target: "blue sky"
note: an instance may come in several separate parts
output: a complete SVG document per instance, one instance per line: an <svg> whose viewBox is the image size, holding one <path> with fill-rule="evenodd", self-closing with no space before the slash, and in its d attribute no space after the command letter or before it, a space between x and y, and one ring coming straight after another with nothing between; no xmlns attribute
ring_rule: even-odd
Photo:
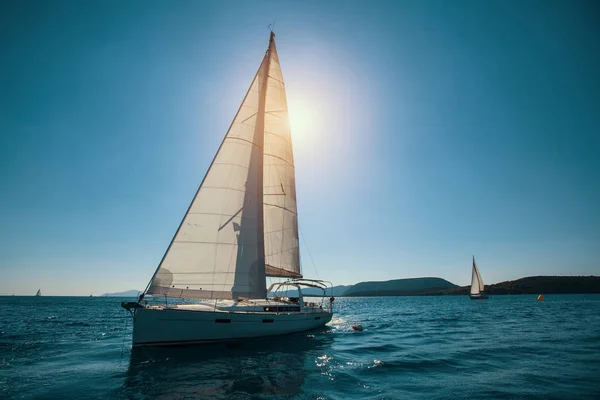
<svg viewBox="0 0 600 400"><path fill-rule="evenodd" d="M145 287L160 260L237 109L268 45L268 25L276 17L276 39L287 89L294 139L300 226L316 265L316 272L302 240L303 274L342 283L435 275L463 285L469 283L471 255L475 254L486 284L533 275L600 275L600 7L593 2L535 1L462 1L363 1L215 2L203 1L1 2L0 7L0 258L0 293L33 294L40 286L47 295L81 295Z"/></svg>

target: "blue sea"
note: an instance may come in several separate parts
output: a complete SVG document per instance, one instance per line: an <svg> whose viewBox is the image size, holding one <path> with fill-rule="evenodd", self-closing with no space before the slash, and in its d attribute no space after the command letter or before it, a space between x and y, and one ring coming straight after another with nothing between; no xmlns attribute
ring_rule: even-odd
<svg viewBox="0 0 600 400"><path fill-rule="evenodd" d="M128 313L119 306L121 299L110 298L40 297L0 297L0 399L470 399L600 399L600 295L547 295L542 302L536 302L536 296L494 296L486 301L470 301L467 296L355 298L337 298L337 313L327 328L288 336L223 344L191 346L177 348L131 349L132 322ZM351 326L360 323L365 330L356 333Z"/></svg>

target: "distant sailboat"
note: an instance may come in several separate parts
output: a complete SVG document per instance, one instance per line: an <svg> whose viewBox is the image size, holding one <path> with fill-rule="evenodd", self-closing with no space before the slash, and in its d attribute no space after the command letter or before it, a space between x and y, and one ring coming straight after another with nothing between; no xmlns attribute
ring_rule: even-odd
<svg viewBox="0 0 600 400"><path fill-rule="evenodd" d="M473 300L483 299L487 299L488 295L485 293L485 289L484 284L473 256L472 275L471 287L470 292L470 298Z"/></svg>
<svg viewBox="0 0 600 400"><path fill-rule="evenodd" d="M41 289L38 289L38 290L35 296L41 296Z"/></svg>
<svg viewBox="0 0 600 400"><path fill-rule="evenodd" d="M325 293L332 283L318 280L301 279L294 164L285 88L274 39L275 35L271 32L268 49L245 97L218 151L156 271L138 301L120 304L134 315L133 346L169 345L270 336L305 331L323 326L332 319L333 296L326 301ZM317 288L323 291L321 303L304 300L301 287ZM142 301L148 295L166 299L163 305L150 305ZM204 302L175 304L167 303L167 298L200 300ZM288 278L267 288L266 277ZM292 288L299 295L289 296L287 288ZM280 288L283 294L276 295Z"/></svg>

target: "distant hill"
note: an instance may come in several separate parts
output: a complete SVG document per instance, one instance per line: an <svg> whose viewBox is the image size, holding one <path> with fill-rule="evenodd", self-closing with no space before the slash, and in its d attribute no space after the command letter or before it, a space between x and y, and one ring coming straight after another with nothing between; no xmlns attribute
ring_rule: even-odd
<svg viewBox="0 0 600 400"><path fill-rule="evenodd" d="M537 294L541 293L548 294L565 294L588 293L600 293L600 277L596 276L536 276L523 278L513 281L506 281L491 285L485 289L491 294Z"/></svg>
<svg viewBox="0 0 600 400"><path fill-rule="evenodd" d="M416 278L400 279L378 282L363 282L353 285L344 292L343 296L394 296L417 295L429 292L458 288L458 286L441 278L428 277Z"/></svg>
<svg viewBox="0 0 600 400"><path fill-rule="evenodd" d="M491 295L516 294L566 294L589 293L600 293L600 277L596 276L535 276L522 278L512 281L507 281L485 286L485 290ZM468 286L427 291L425 294L430 295L467 295L470 289L470 285Z"/></svg>
<svg viewBox="0 0 600 400"><path fill-rule="evenodd" d="M326 296L342 296L343 294L351 285L339 285L332 288L328 288L326 292ZM310 296L320 296L324 293L322 290L315 288L302 288L303 295Z"/></svg>
<svg viewBox="0 0 600 400"><path fill-rule="evenodd" d="M140 292L141 294L141 291L137 290L127 290L129 291L110 293L105 293L100 296L104 297L137 297Z"/></svg>

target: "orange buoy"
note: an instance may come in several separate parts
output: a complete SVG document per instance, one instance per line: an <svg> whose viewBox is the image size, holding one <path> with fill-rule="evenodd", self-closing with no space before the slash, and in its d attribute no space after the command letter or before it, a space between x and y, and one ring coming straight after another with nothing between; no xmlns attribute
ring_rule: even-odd
<svg viewBox="0 0 600 400"><path fill-rule="evenodd" d="M537 301L542 301L544 298L544 296L540 294L537 298Z"/></svg>
<svg viewBox="0 0 600 400"><path fill-rule="evenodd" d="M355 331L362 331L363 329L362 325L358 324L360 325L356 325L352 326L352 329Z"/></svg>

